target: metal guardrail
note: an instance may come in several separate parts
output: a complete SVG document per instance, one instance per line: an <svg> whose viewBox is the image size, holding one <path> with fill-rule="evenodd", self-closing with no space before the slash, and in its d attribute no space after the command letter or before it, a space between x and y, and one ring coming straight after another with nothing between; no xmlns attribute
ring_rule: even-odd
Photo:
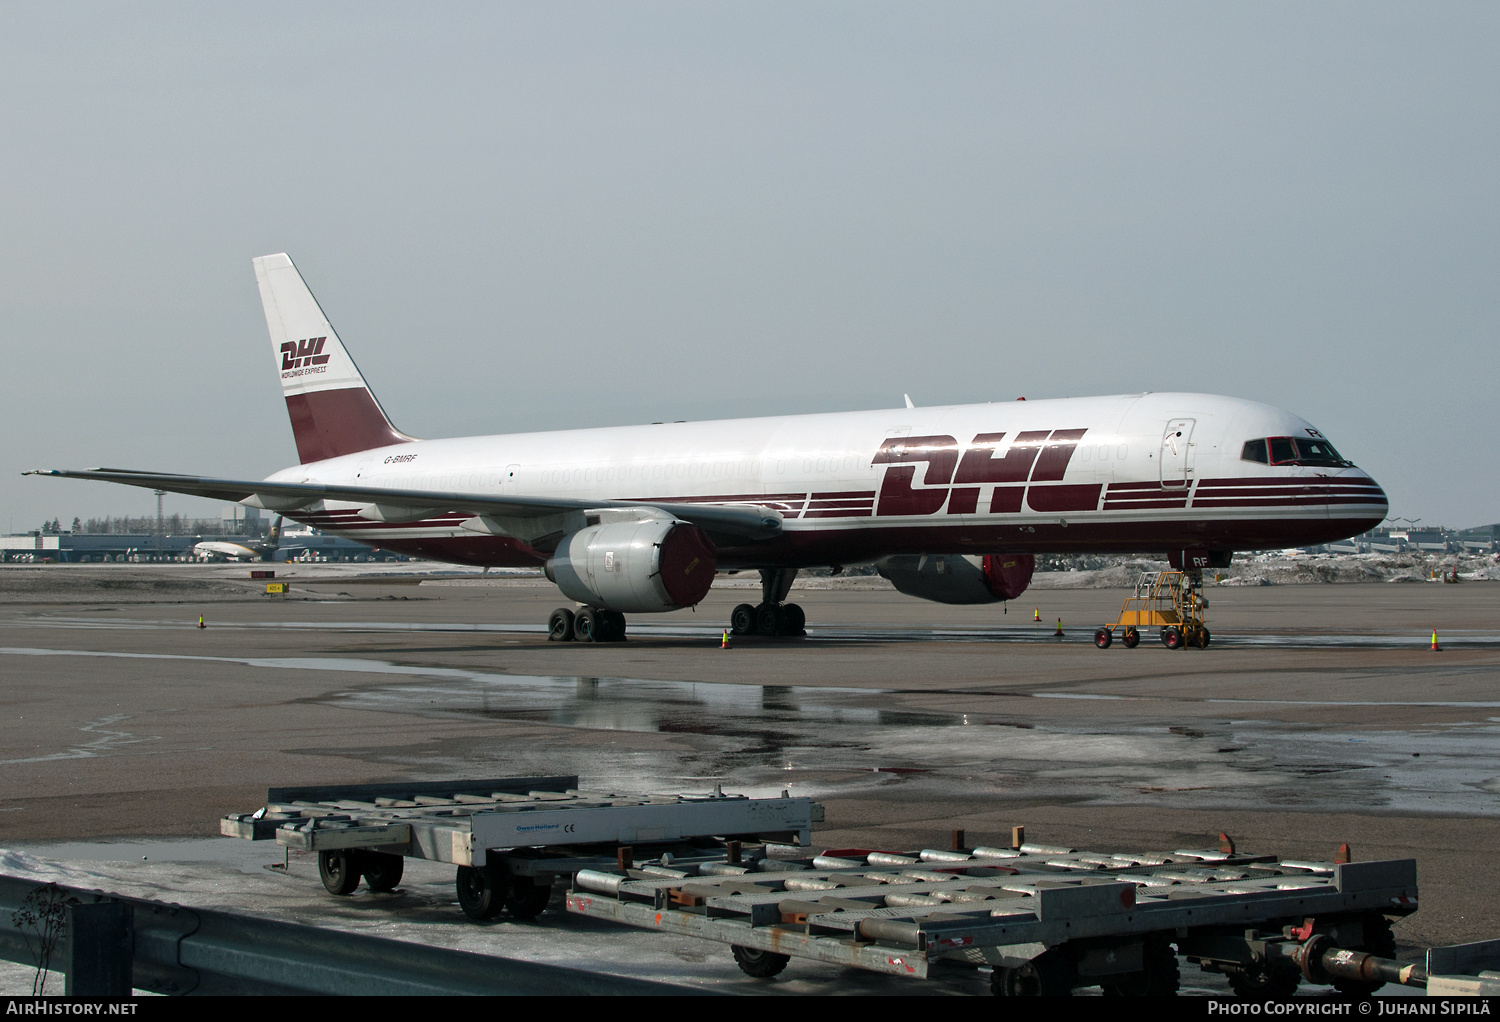
<svg viewBox="0 0 1500 1022"><path fill-rule="evenodd" d="M132 988L177 995L310 994L345 995L703 995L705 991L658 982L593 973L573 968L514 960L212 910L199 909L0 874L0 959L36 966L47 930L51 971L65 974L67 993L86 996L128 996Z"/></svg>

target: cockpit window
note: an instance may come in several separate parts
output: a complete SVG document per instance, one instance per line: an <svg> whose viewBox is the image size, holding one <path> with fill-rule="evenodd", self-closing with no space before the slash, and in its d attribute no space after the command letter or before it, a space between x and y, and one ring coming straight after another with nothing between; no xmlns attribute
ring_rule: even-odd
<svg viewBox="0 0 1500 1022"><path fill-rule="evenodd" d="M1332 446L1326 440L1306 438L1296 438L1299 463L1309 465L1343 465L1347 463Z"/></svg>
<svg viewBox="0 0 1500 1022"><path fill-rule="evenodd" d="M1352 464L1341 456L1333 446L1325 440L1318 438L1288 437L1273 437L1249 441L1243 446L1242 459L1263 464L1342 467Z"/></svg>

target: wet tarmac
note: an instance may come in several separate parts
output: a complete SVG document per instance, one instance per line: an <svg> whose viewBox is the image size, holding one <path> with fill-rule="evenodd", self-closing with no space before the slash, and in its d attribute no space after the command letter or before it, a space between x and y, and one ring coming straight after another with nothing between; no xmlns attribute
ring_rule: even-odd
<svg viewBox="0 0 1500 1022"><path fill-rule="evenodd" d="M1321 586L1239 589L1215 597L1210 650L1093 649L1091 627L1011 624L994 608L946 608L875 591L799 593L812 621L806 640L739 640L720 651L721 621L745 593L715 591L696 616L631 620L631 640L620 647L546 643L539 623L558 601L550 589L404 587L411 600L349 597L350 580L303 584L307 598L277 603L253 596L207 605L208 629L195 627L200 606L162 581L136 602L90 588L81 573L73 600L0 607L0 844L83 873L168 890L175 881L153 862L194 861L181 883L203 904L259 904L332 925L375 925L368 905L352 915L311 889L283 895L288 879L264 873L264 849L219 853L213 840L180 847L166 835L212 835L218 815L254 809L270 785L576 772L585 784L637 791L725 790L812 795L829 807L820 843L902 848L964 826L975 840L998 841L1018 822L1042 839L1110 850L1189 844L1228 826L1247 848L1325 859L1338 840L1353 840L1364 856L1418 855L1426 908L1398 931L1408 946L1500 936L1500 884L1472 873L1473 850L1500 845L1500 612L1500 587ZM1121 594L1062 591L1037 595L1042 620L1103 621ZM738 981L713 946L659 953L633 939L623 942L666 975L701 954L703 983ZM604 930L596 938L559 929L543 960L627 963ZM419 914L419 923L379 921L466 947L474 933ZM96 867L102 839L129 835L132 866ZM421 904L449 909L446 871L410 888ZM832 972L804 990L882 991ZM508 924L488 932L493 953L512 953ZM1428 651L1431 621L1444 622L1442 654ZM227 869L243 879L217 888L208 878Z"/></svg>
<svg viewBox="0 0 1500 1022"><path fill-rule="evenodd" d="M456 760L444 753L381 755L381 761L429 776L479 771L488 774L579 772L622 791L643 783L652 790L706 788L726 777L750 791L764 793L795 785L798 793L824 798L903 787L908 795L1000 797L1024 776L1028 795L1077 803L1132 804L1144 793L1169 806L1339 808L1355 803L1369 809L1500 816L1500 701L1414 700L1304 700L1020 691L1009 698L1210 705L1226 717L1197 727L1073 720L1055 715L1044 701L1020 721L980 711L948 713L900 708L898 694L883 689L678 682L635 678L534 676L397 663L364 657L214 657L177 654L0 647L0 658L65 658L170 662L202 670L230 664L256 671L328 672L365 678L356 689L333 689L314 700L341 709L424 718L519 722L599 732L639 732L674 736L681 747L673 752L611 754L595 749L537 751L503 744ZM1300 709L1308 714L1359 707L1472 710L1471 718L1410 730L1333 730L1313 724L1269 726L1235 714L1270 705ZM112 727L125 718L107 716L80 726L81 743L37 756L0 759L0 765L107 756L143 739Z"/></svg>

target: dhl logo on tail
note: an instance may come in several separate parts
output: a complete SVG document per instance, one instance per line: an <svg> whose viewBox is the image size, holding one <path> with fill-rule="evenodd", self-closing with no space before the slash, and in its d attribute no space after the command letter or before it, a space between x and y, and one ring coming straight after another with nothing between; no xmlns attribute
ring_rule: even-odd
<svg viewBox="0 0 1500 1022"><path fill-rule="evenodd" d="M328 337L322 336L293 342L289 341L282 344L279 349L282 356L282 373L294 370L308 371L307 367L324 367L332 355L321 354ZM318 368L311 371L324 371Z"/></svg>

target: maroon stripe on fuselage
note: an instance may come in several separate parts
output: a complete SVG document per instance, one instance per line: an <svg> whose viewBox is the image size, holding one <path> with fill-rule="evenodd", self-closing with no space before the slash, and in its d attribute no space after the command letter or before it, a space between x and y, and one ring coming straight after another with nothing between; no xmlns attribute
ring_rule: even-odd
<svg viewBox="0 0 1500 1022"><path fill-rule="evenodd" d="M1323 484L1346 485L1378 486L1375 481L1367 476L1349 476L1341 477L1325 476L1277 477L1253 476L1251 477L1217 478L1208 478L1200 480L1200 486L1246 486Z"/></svg>
<svg viewBox="0 0 1500 1022"><path fill-rule="evenodd" d="M790 531L774 540L720 548L717 559L719 568L800 567L873 560L891 554L944 552L981 554L1040 553L1155 553L1180 547L1232 550L1250 550L1321 544L1359 534L1379 524L1384 514L1372 511L1357 516L1251 519L1224 518L1204 521L1103 522L1074 519L1066 526L1054 522L949 524L946 518L932 524ZM429 538L384 537L367 541L387 550L467 564L502 566L540 566L546 558L508 538L477 535Z"/></svg>
<svg viewBox="0 0 1500 1022"><path fill-rule="evenodd" d="M1146 490L1151 491L1171 489L1178 490L1183 488L1182 484L1172 487L1165 487L1161 482L1153 480L1140 482L1113 482L1107 485L1110 493Z"/></svg>
<svg viewBox="0 0 1500 1022"><path fill-rule="evenodd" d="M1125 501L1115 501L1107 498L1103 510L1165 509L1176 509L1180 510L1186 508L1186 500L1160 500L1140 499Z"/></svg>
<svg viewBox="0 0 1500 1022"><path fill-rule="evenodd" d="M1368 497L1333 497L1318 495L1314 496L1275 498L1227 498L1223 499L1209 498L1204 499L1194 498L1193 508L1228 507L1302 507L1332 505L1388 506L1384 500L1378 500Z"/></svg>

